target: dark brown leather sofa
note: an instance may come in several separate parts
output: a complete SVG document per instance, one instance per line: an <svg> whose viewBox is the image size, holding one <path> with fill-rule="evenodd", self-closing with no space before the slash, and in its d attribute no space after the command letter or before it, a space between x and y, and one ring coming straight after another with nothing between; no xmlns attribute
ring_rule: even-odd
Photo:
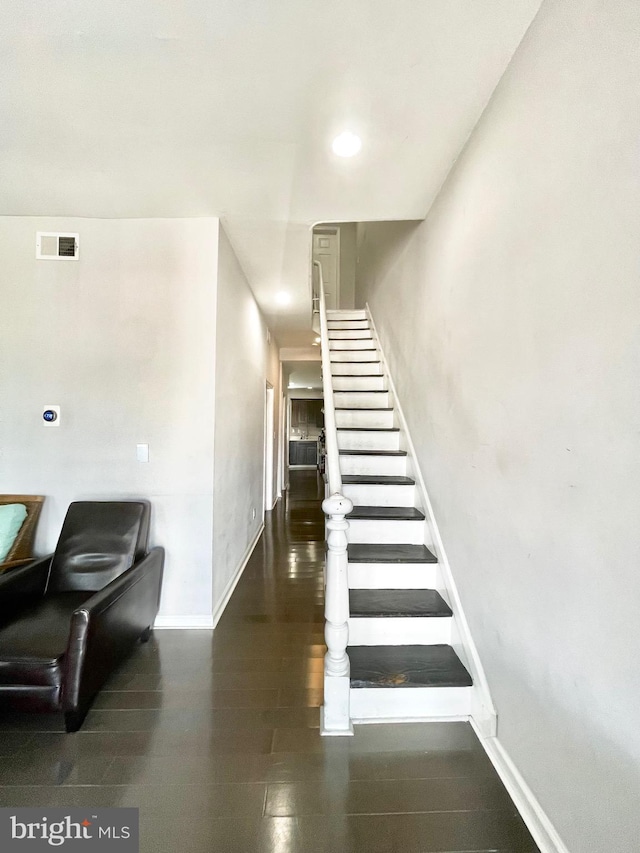
<svg viewBox="0 0 640 853"><path fill-rule="evenodd" d="M64 711L66 731L73 732L79 729L96 694L118 663L128 655L138 640L147 641L158 610L164 559L164 550L156 547L147 553L150 513L150 505L143 501L100 502L87 501L71 503L54 554L5 573L0 578L0 707L38 711L55 710Z"/></svg>

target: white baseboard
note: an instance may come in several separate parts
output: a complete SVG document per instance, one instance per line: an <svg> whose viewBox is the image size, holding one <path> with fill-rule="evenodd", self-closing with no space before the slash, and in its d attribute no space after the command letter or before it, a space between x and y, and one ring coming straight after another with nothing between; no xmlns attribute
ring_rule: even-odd
<svg viewBox="0 0 640 853"><path fill-rule="evenodd" d="M224 611L229 600L250 558L252 553L264 530L264 523L262 523L258 529L256 535L247 548L243 557L236 571L229 581L222 595L220 602L213 612L212 619L212 627L215 628Z"/></svg>
<svg viewBox="0 0 640 853"><path fill-rule="evenodd" d="M158 616L155 621L154 628L162 630L167 629L214 629L213 619L211 615L192 615L186 614L184 615L176 615Z"/></svg>
<svg viewBox="0 0 640 853"><path fill-rule="evenodd" d="M487 754L539 848L542 853L569 853L569 851L532 791L497 738L493 737L484 737L473 719L470 722Z"/></svg>

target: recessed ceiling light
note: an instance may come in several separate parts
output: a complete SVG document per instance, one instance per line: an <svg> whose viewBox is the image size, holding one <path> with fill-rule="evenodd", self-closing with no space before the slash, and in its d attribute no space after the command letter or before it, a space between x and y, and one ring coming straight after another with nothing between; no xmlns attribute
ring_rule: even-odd
<svg viewBox="0 0 640 853"><path fill-rule="evenodd" d="M362 144L360 137L349 131L344 131L333 140L332 147L335 154L342 157L352 157L360 151Z"/></svg>
<svg viewBox="0 0 640 853"><path fill-rule="evenodd" d="M307 386L307 390L312 390L312 386Z"/></svg>
<svg viewBox="0 0 640 853"><path fill-rule="evenodd" d="M320 337L316 337L315 339L315 343L319 343L321 342L321 338Z"/></svg>
<svg viewBox="0 0 640 853"><path fill-rule="evenodd" d="M291 301L291 297L289 293L284 291L281 291L277 293L275 298L277 303L281 305L288 305Z"/></svg>

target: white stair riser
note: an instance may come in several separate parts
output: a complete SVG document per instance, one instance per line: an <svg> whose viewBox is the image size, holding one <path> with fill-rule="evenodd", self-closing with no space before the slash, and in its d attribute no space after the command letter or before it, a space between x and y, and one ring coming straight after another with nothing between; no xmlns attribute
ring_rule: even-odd
<svg viewBox="0 0 640 853"><path fill-rule="evenodd" d="M367 377L369 376L356 377L350 376L332 376L332 384L334 391L371 391L386 390L386 380L383 375Z"/></svg>
<svg viewBox="0 0 640 853"><path fill-rule="evenodd" d="M355 392L334 390L334 406L348 408L387 408L390 404L390 396L388 391L376 392L362 391Z"/></svg>
<svg viewBox="0 0 640 853"><path fill-rule="evenodd" d="M339 363L333 362L331 366L332 368L332 376L335 380L335 376L347 376L369 374L375 374L378 376L383 376L383 370L380 362L362 363Z"/></svg>
<svg viewBox="0 0 640 853"><path fill-rule="evenodd" d="M340 470L343 475L371 475L402 476L406 476L407 456L350 456L340 455Z"/></svg>
<svg viewBox="0 0 640 853"><path fill-rule="evenodd" d="M329 345L331 351L350 350L358 351L363 350L376 350L376 343L370 338L362 340L330 340Z"/></svg>
<svg viewBox="0 0 640 853"><path fill-rule="evenodd" d="M467 719L471 713L472 687L425 687L400 689L388 688L350 688L350 715L354 722L367 720L422 719Z"/></svg>
<svg viewBox="0 0 640 853"><path fill-rule="evenodd" d="M400 435L399 432L392 431L392 432L357 430L352 430L345 431L338 430L337 436L339 449L376 450L399 450Z"/></svg>
<svg viewBox="0 0 640 853"><path fill-rule="evenodd" d="M356 329L360 330L365 329L369 330L370 328L368 319L348 320L334 320L328 319L328 329L330 333L335 330Z"/></svg>
<svg viewBox="0 0 640 853"><path fill-rule="evenodd" d="M337 427L385 428L389 428L393 427L393 410L358 410L350 409L342 410L336 409L335 415Z"/></svg>
<svg viewBox="0 0 640 853"><path fill-rule="evenodd" d="M330 340L336 340L340 339L345 340L364 340L372 338L371 330L366 328L362 328L360 329L329 329L328 331Z"/></svg>
<svg viewBox="0 0 640 853"><path fill-rule="evenodd" d="M441 583L437 564L433 563L398 564L394 563L348 563L348 582L349 588L356 589L438 589Z"/></svg>
<svg viewBox="0 0 640 853"><path fill-rule="evenodd" d="M415 498L415 486L395 485L343 484L343 494L351 499L354 505L365 506L413 506Z"/></svg>
<svg viewBox="0 0 640 853"><path fill-rule="evenodd" d="M451 617L370 617L366 618L350 617L348 621L349 629L349 645L422 645L449 644L451 637Z"/></svg>
<svg viewBox="0 0 640 853"><path fill-rule="evenodd" d="M425 522L421 520L384 520L354 519L347 517L349 524L347 538L350 543L395 544L401 544L420 545L424 544L424 528Z"/></svg>
<svg viewBox="0 0 640 853"><path fill-rule="evenodd" d="M378 363L378 359L377 350L367 350L359 351L355 350L349 351L341 351L331 350L330 355L331 362L347 363L352 364L360 362L367 362L369 367L373 367L373 363ZM376 372L373 370L368 370L364 372ZM345 372L358 372L354 370L352 371ZM332 373L337 372L332 369Z"/></svg>
<svg viewBox="0 0 640 853"><path fill-rule="evenodd" d="M360 309L336 309L327 311L327 318L328 322L339 320L359 320L368 321L368 319L365 311Z"/></svg>

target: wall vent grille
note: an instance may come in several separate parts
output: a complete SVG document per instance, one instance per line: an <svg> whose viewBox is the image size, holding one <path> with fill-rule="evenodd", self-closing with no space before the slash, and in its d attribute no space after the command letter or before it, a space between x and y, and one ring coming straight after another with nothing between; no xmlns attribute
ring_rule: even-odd
<svg viewBox="0 0 640 853"><path fill-rule="evenodd" d="M79 260L79 234L75 233L45 232L37 232L36 237L36 258L46 260Z"/></svg>

